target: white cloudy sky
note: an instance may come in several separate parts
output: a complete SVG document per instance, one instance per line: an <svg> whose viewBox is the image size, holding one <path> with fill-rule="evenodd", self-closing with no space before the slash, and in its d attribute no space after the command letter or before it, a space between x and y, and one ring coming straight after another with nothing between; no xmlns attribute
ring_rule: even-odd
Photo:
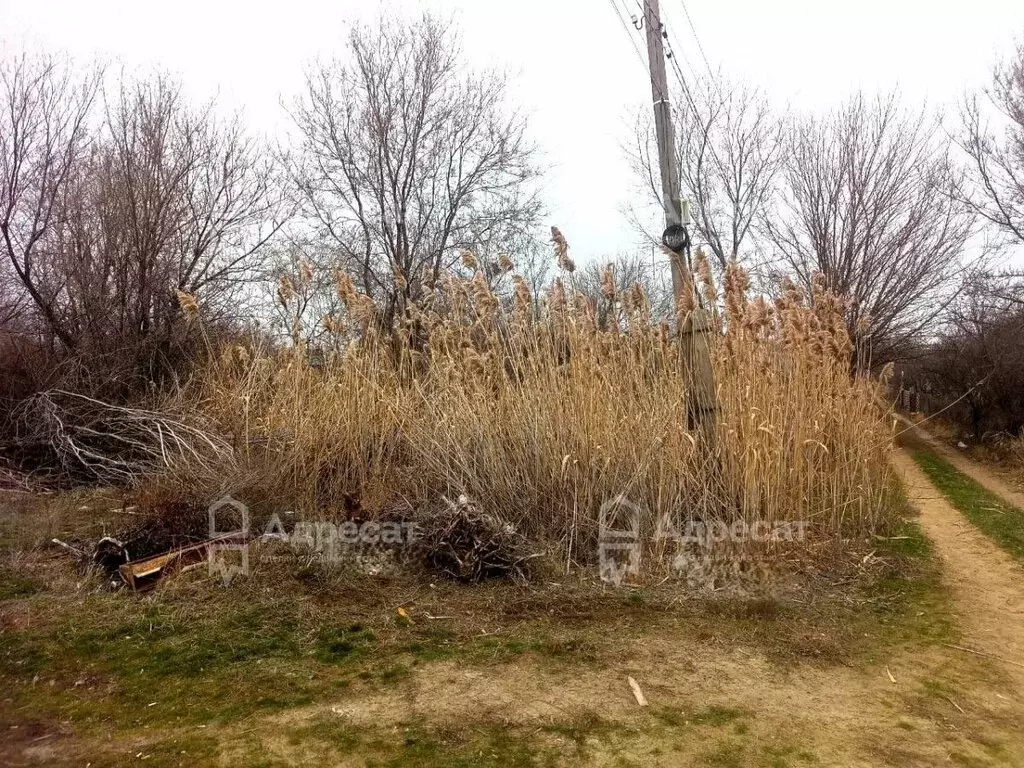
<svg viewBox="0 0 1024 768"><path fill-rule="evenodd" d="M1024 35L1023 0L858 0L854 3L831 0L688 0L687 6L711 65L764 87L780 106L824 111L858 88L887 91L899 87L907 103L953 108L965 88L983 86L994 59L1010 52L1015 36ZM632 196L632 182L620 147L629 137L630 114L650 102L649 81L608 0L392 0L390 7L411 13L425 7L455 14L465 34L467 57L473 64L506 66L517 75L514 97L531 116L531 132L552 168L546 188L551 220L562 228L580 259L629 247L635 239L621 212ZM176 0L172 3L129 0L0 0L0 41L8 46L58 48L83 57L96 54L135 67L158 65L178 73L197 97L217 92L226 105L243 108L250 122L261 130L277 133L283 123L279 100L297 92L305 60L339 51L349 23L378 15L380 3L354 0ZM665 21L694 69L704 66L679 0L661 0ZM618 0L634 9L637 0Z"/></svg>

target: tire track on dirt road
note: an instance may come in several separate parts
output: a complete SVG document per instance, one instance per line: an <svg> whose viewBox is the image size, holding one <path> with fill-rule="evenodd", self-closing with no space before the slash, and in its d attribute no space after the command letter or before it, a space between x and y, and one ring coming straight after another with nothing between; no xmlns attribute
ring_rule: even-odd
<svg viewBox="0 0 1024 768"><path fill-rule="evenodd" d="M953 450L941 441L923 429L904 419L904 423L911 428L914 435L928 446L928 448L954 466L958 471L974 480L978 483L1010 504L1024 511L1024 492L1013 487L995 472L981 464Z"/></svg>
<svg viewBox="0 0 1024 768"><path fill-rule="evenodd" d="M942 561L957 612L962 620L966 646L996 658L1014 684L1017 694L1024 694L1024 569L947 502L905 450L898 450L893 457L893 464L902 477L909 500L920 512L920 524L923 531L933 542Z"/></svg>

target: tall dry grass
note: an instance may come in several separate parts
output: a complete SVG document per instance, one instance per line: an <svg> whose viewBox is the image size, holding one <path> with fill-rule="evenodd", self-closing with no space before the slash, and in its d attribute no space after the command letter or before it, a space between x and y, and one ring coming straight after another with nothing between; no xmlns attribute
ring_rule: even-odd
<svg viewBox="0 0 1024 768"><path fill-rule="evenodd" d="M670 324L651 320L646 297L639 289L615 296L614 280L605 280L605 293L616 309L601 327L592 301L574 292L568 271L555 282L538 315L524 282L513 275L514 294L504 302L494 295L479 272L470 281L444 276L394 329L375 327L372 303L341 273L337 286L347 312L323 320L341 350L315 357L302 345L274 355L230 347L187 396L234 439L239 463L248 469L235 493L322 514L386 514L396 507L427 512L442 499L466 495L486 511L575 561L594 559L599 508L610 499L623 498L640 507L648 534L665 513L678 525L686 520L807 521L809 541L835 541L885 529L895 514L889 464L892 427L875 382L850 375L850 348L839 301L818 285L810 298L790 285L779 301L748 300L746 274L730 266L721 303L705 264L698 289L708 306L716 306L713 360L717 394L714 444L687 425L689 387L679 339Z"/></svg>

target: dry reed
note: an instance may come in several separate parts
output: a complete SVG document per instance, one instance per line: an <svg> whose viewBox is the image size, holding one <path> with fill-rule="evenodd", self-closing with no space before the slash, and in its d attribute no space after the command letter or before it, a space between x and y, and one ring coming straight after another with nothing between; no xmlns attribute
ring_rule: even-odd
<svg viewBox="0 0 1024 768"><path fill-rule="evenodd" d="M734 264L725 273L722 317L713 350L717 392L716 443L711 447L687 424L687 380L674 329L650 319L646 297L638 288L616 297L610 270L601 285L606 299L615 300L612 321L597 326L593 304L557 279L538 314L525 281L515 275L508 306L490 291L480 271L468 280L442 277L392 330L371 323L372 303L340 272L337 287L349 316L324 318L324 329L345 336L321 365L307 364L304 346L276 354L225 354L188 396L233 438L238 461L266 499L323 514L357 503L363 515L384 514L397 503L426 510L439 499L464 496L530 538L548 543L566 562L595 559L598 511L607 500L625 498L642 510L645 535L667 514L676 526L687 521L806 521L808 542L837 543L885 529L896 515L888 459L893 431L876 383L850 375L850 344L842 319L842 303L817 284L811 298L789 285L779 301L747 300L748 276ZM706 259L697 262L703 303L719 305ZM553 228L555 254L566 272L571 266L564 238ZM466 251L462 266L477 269L476 257Z"/></svg>

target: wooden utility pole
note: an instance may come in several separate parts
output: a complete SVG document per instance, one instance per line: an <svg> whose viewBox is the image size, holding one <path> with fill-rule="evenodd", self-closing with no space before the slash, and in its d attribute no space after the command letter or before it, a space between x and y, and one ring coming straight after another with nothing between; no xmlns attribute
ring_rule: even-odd
<svg viewBox="0 0 1024 768"><path fill-rule="evenodd" d="M662 186L662 201L667 227L682 226L682 215L677 167L675 161L675 138L668 90L662 26L660 18L659 0L646 0L644 22L647 44L659 162ZM670 259L674 292L677 299L685 289L685 273L688 266L682 263L681 253Z"/></svg>
<svg viewBox="0 0 1024 768"><path fill-rule="evenodd" d="M709 447L715 443L716 394L711 359L712 323L706 312L700 308L689 264L689 216L684 217L675 154L675 136L667 80L664 46L665 35L660 17L659 0L644 0L644 15L658 152L666 226L662 241L670 251L671 271L684 359L690 391L689 406L689 426L702 428ZM696 308L684 316L680 309L685 303Z"/></svg>

